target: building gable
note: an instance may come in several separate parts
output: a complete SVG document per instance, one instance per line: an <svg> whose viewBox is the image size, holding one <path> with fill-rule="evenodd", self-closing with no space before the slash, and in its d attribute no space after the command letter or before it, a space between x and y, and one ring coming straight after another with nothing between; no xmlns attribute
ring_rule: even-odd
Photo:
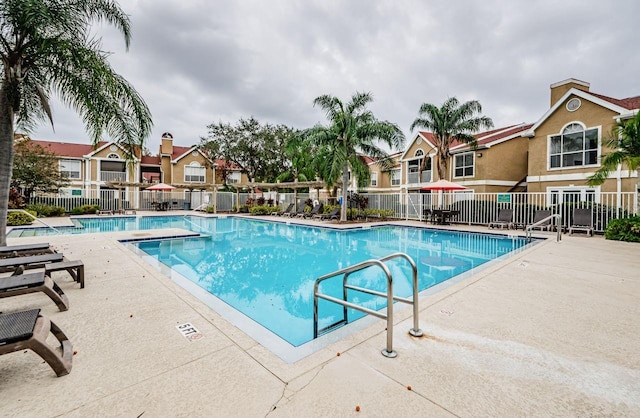
<svg viewBox="0 0 640 418"><path fill-rule="evenodd" d="M575 88L571 88L525 133L525 136L532 138L535 136L535 130L543 124L548 119L572 96L585 100L604 108L610 110L619 116L623 116L629 114L631 110L620 105L620 102L617 104L605 99L606 96L597 95L581 90ZM631 104L635 103L634 98L626 99L627 103Z"/></svg>
<svg viewBox="0 0 640 418"><path fill-rule="evenodd" d="M409 143L407 148L404 153L403 152L398 160L402 161L413 158L415 153L417 149L422 149L425 155L430 154L431 150L437 151L435 144L433 132L418 131L415 136L413 140Z"/></svg>

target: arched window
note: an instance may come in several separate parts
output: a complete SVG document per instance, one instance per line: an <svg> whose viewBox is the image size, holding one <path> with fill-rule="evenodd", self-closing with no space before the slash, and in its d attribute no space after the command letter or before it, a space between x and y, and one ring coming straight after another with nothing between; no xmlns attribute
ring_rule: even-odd
<svg viewBox="0 0 640 418"><path fill-rule="evenodd" d="M185 178L185 182L198 182L202 183L206 181L205 180L206 168L201 166L197 161L193 161L187 166L185 166L184 176Z"/></svg>
<svg viewBox="0 0 640 418"><path fill-rule="evenodd" d="M120 159L120 156L117 154L115 153L111 153L107 155L107 159Z"/></svg>
<svg viewBox="0 0 640 418"><path fill-rule="evenodd" d="M407 182L412 184L419 183L430 182L432 177L431 166L431 157L425 155L423 149L417 149L414 154L414 158L408 162Z"/></svg>
<svg viewBox="0 0 640 418"><path fill-rule="evenodd" d="M580 123L574 122L567 125L560 134L549 137L549 168L559 168L576 167L588 165L597 165L599 146L599 128L593 128L587 129Z"/></svg>

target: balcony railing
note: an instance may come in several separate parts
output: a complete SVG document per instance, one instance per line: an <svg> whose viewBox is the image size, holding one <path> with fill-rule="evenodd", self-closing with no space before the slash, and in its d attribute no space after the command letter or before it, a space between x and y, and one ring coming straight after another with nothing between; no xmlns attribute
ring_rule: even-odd
<svg viewBox="0 0 640 418"><path fill-rule="evenodd" d="M432 172L431 170L425 170L420 173L416 172L410 173L407 174L407 183L409 184L424 183L431 182L431 178Z"/></svg>
<svg viewBox="0 0 640 418"><path fill-rule="evenodd" d="M124 172L102 171L100 171L100 181L107 182L116 182L118 181L122 182L126 181L126 173Z"/></svg>

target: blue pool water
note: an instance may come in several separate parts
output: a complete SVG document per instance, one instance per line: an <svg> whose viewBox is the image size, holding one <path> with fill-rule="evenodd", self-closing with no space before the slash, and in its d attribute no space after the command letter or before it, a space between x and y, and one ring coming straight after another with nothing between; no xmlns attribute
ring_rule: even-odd
<svg viewBox="0 0 640 418"><path fill-rule="evenodd" d="M152 229L175 228L191 229L196 228L200 220L205 218L190 216L185 217L177 216L155 216L139 217L132 216L128 217L77 218L72 219L73 226L55 227L55 229L39 227L14 228L9 232L8 237L46 236L62 234L78 234L108 232L148 230Z"/></svg>
<svg viewBox="0 0 640 418"><path fill-rule="evenodd" d="M525 239L498 235L444 231L425 228L385 226L346 230L312 227L232 217L220 218L192 216L151 216L141 217L75 218L73 227L56 228L62 233L72 234L176 228L186 229L203 235L196 237L132 242L147 260L168 267L194 285L206 291L207 295L249 318L295 347L313 339L313 285L318 277L365 260L378 259L397 252L407 253L416 263L418 268L419 289L422 291L497 258L513 252L526 245ZM404 259L394 259L386 263L394 277L394 294L410 298L412 291L411 268ZM386 292L386 278L379 269L372 268L351 275L349 284ZM342 307L324 300L319 301L319 327L324 328L342 320ZM386 299L350 290L349 300L376 310L386 307ZM342 276L322 282L320 292L342 298ZM48 228L14 228L9 236L51 235L57 232ZM358 311L348 310L348 318L351 323L364 315Z"/></svg>
<svg viewBox="0 0 640 418"><path fill-rule="evenodd" d="M134 243L138 248L152 258L165 265L293 345L298 346L313 339L313 288L316 278L339 269L373 258L377 259L396 252L406 252L418 265L419 289L423 290L524 246L526 240L493 235L438 231L430 229L388 226L351 230L336 230L230 217L225 219L198 218L198 231L209 236L167 240L145 241ZM409 297L412 291L411 268L405 260L397 259L386 262L394 278L394 294ZM380 269L367 269L350 276L350 284L385 292L386 280ZM329 326L342 319L342 307L320 299L319 312L319 328ZM349 300L376 310L386 307L385 299L350 290ZM320 292L342 298L342 276L323 282ZM358 311L349 310L349 323L362 316Z"/></svg>

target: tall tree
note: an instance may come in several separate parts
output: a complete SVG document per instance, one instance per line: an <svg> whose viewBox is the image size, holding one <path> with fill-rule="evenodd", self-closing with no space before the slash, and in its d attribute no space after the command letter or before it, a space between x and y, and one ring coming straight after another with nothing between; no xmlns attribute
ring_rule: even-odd
<svg viewBox="0 0 640 418"><path fill-rule="evenodd" d="M20 189L28 203L33 192L37 191L48 192L54 192L69 184L68 177L59 171L59 156L53 152L27 138L22 140L16 141L14 148L15 155L12 174L11 186Z"/></svg>
<svg viewBox="0 0 640 418"><path fill-rule="evenodd" d="M599 185L603 184L611 172L617 169L620 164L626 164L630 172L640 170L640 112L631 119L618 121L612 130L611 134L607 141L607 146L615 151L603 155L601 162L601 166L592 176L588 177L587 181L590 186Z"/></svg>
<svg viewBox="0 0 640 418"><path fill-rule="evenodd" d="M250 181L274 181L280 173L285 162L285 157L282 151L288 138L293 134L293 129L280 125L274 126L269 124L263 125L253 117L247 119L240 119L236 125L221 123L208 125L209 135L201 140L201 145L213 156L224 160L237 166L249 177Z"/></svg>
<svg viewBox="0 0 640 418"><path fill-rule="evenodd" d="M45 119L53 123L49 99L54 91L61 100L79 113L94 145L106 134L131 150L142 146L151 129L152 123L150 111L144 101L131 85L111 68L107 60L108 53L102 50L100 38L91 38L92 23L106 21L122 33L128 49L131 34L129 18L113 0L1 0L0 5L0 176L0 245L6 245L6 219L14 152L13 146L15 125L26 132Z"/></svg>
<svg viewBox="0 0 640 418"><path fill-rule="evenodd" d="M426 103L422 104L419 110L419 116L412 123L410 129L420 128L432 132L435 138L437 153L436 166L439 179L446 179L447 167L450 155L450 148L455 140L468 144L473 147L477 146L476 138L472 135L484 128L493 128L493 122L489 117L481 116L482 108L478 101L469 101L460 105L457 98L453 97L446 100L441 107Z"/></svg>
<svg viewBox="0 0 640 418"><path fill-rule="evenodd" d="M367 106L373 99L371 93L357 93L352 96L350 101L345 104L337 97L326 95L318 97L314 100L314 106L319 106L325 111L329 126L318 125L306 131L306 135L310 141L318 145L320 150L318 154L325 161L321 169L321 175L330 187L341 177L342 196L341 221L347 221L347 204L349 176L349 167L355 175L359 186L365 186L369 180L369 170L361 155L363 154L379 160L380 164L383 168L391 168L392 162L387 152L378 146L379 141L385 144L392 149L399 149L404 144L404 135L396 124L377 120Z"/></svg>

